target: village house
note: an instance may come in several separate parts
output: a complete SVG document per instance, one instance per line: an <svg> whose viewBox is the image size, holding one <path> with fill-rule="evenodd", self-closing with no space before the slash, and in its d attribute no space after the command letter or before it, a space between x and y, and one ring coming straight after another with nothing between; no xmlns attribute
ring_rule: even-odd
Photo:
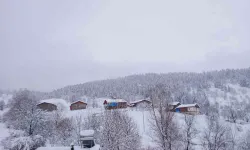
<svg viewBox="0 0 250 150"><path fill-rule="evenodd" d="M54 104L46 102L43 102L39 104L38 103L37 107L42 110L47 111L52 111L57 110L57 106Z"/></svg>
<svg viewBox="0 0 250 150"><path fill-rule="evenodd" d="M73 103L70 105L70 110L75 110L86 109L87 103L86 103L82 101L78 101Z"/></svg>
<svg viewBox="0 0 250 150"><path fill-rule="evenodd" d="M181 113L193 115L197 115L201 113L200 112L199 108L200 108L198 104L194 103L196 104L185 104L179 105L179 106L175 108L175 112L180 112Z"/></svg>
<svg viewBox="0 0 250 150"><path fill-rule="evenodd" d="M149 108L151 105L151 101L146 99L142 99L144 100L139 100L131 102L130 101L129 107L138 108Z"/></svg>
<svg viewBox="0 0 250 150"><path fill-rule="evenodd" d="M127 108L127 101L126 101L122 99L109 99L105 100L103 104L105 109L109 109L108 110L112 109L116 109Z"/></svg>
<svg viewBox="0 0 250 150"><path fill-rule="evenodd" d="M181 103L179 102L173 102L168 104L168 108L169 110L174 112L177 107L181 105Z"/></svg>

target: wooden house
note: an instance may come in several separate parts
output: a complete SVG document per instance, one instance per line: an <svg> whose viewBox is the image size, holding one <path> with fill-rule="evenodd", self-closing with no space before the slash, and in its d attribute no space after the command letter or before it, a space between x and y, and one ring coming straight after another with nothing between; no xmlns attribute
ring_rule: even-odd
<svg viewBox="0 0 250 150"><path fill-rule="evenodd" d="M46 102L43 102L39 104L38 103L37 107L42 110L47 111L52 111L57 110L57 106L54 104Z"/></svg>
<svg viewBox="0 0 250 150"><path fill-rule="evenodd" d="M196 104L185 104L179 105L179 106L175 108L175 112L178 112L186 114L194 115L198 115L200 112L199 108L200 108L198 104L194 103Z"/></svg>
<svg viewBox="0 0 250 150"><path fill-rule="evenodd" d="M109 109L108 110L112 109L116 109L127 108L128 104L126 103L128 102L122 99L108 99L106 100L105 100L103 104L105 109Z"/></svg>
<svg viewBox="0 0 250 150"><path fill-rule="evenodd" d="M142 99L144 100L139 100L131 102L130 101L129 107L140 108L149 108L151 105L151 101L150 100Z"/></svg>
<svg viewBox="0 0 250 150"><path fill-rule="evenodd" d="M182 104L179 102L171 102L173 103L169 103L168 106L169 111L175 111L176 108Z"/></svg>
<svg viewBox="0 0 250 150"><path fill-rule="evenodd" d="M70 105L70 110L75 110L86 109L87 103L86 103L82 101L78 101L73 103Z"/></svg>

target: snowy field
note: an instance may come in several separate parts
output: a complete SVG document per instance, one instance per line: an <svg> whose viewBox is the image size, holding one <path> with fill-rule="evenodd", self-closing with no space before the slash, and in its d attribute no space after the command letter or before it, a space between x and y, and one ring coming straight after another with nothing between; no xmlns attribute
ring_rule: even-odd
<svg viewBox="0 0 250 150"><path fill-rule="evenodd" d="M230 99L235 99L238 101L244 101L249 103L250 89L241 87L236 85L227 85L234 89L234 93L226 93L216 88L211 88L206 92L209 98L210 103L215 104L215 102L219 103L221 107L222 106L229 105ZM131 116L136 123L139 129L139 132L141 136L142 145L144 148L151 147L155 147L156 145L152 139L152 134L150 129L150 125L149 121L150 117L150 111L141 111L133 109L128 108L122 110L125 111ZM94 100L97 104L97 108L93 108L88 104L87 109L83 110L79 110L71 111L69 109L70 103L69 103L62 99L51 99L43 100L40 102L48 102L53 103L60 106L63 111L64 115L69 118L81 115L82 117L86 117L92 114L99 114L105 111L103 107L103 101L107 98L99 98ZM242 136L250 130L250 125L246 123L244 124L238 124L240 123L235 124L224 121L222 118L221 121L227 124L231 127L234 132L236 137L238 138ZM206 127L206 115L199 115L195 117L195 126L200 135ZM8 130L3 123L0 122L0 141L9 135L9 131ZM69 150L71 147L46 147L44 148L40 148L37 150ZM180 114L176 114L175 118L179 123L181 127L184 122L184 115ZM0 95L0 100L4 100L6 104L11 99L11 95ZM199 144L199 134L193 142ZM9 109L4 109L4 111L0 111L0 119L2 118L2 114ZM4 150L3 149L0 144L0 150ZM200 149L197 145L196 150ZM77 146L76 150L80 148Z"/></svg>
<svg viewBox="0 0 250 150"><path fill-rule="evenodd" d="M133 119L136 122L139 129L139 132L141 136L142 147L144 148L151 147L155 147L156 143L153 142L152 138L152 134L150 129L150 125L149 121L150 117L150 112L148 111L140 111L134 110L127 108L129 109L123 109L123 111L126 111ZM81 116L85 117L92 114L96 114L103 113L105 110L102 108L87 108L89 109L82 110L70 111L66 111L65 113L68 117L72 117L81 115ZM221 119L221 121L229 125L235 132L237 137L240 137L250 130L250 125L248 124L235 124L229 123ZM200 133L204 132L203 131L206 127L206 116L204 115L197 115L195 118L195 126L199 133ZM184 115L178 113L175 115L175 119L179 122L180 127L183 126L184 122ZM199 134L195 140L194 141L198 144L200 144L199 138L201 134ZM196 149L199 150L199 146L197 146ZM239 128L242 131L238 131Z"/></svg>

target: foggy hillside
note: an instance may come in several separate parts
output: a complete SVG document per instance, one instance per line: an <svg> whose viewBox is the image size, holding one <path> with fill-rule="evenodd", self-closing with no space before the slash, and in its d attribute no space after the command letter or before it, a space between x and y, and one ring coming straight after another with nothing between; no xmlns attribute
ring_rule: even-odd
<svg viewBox="0 0 250 150"><path fill-rule="evenodd" d="M159 74L151 73L138 75L134 75L120 78L89 82L65 87L54 91L48 94L46 97L50 97L63 98L70 101L74 101L84 96L94 98L103 97L107 97L114 96L112 97L122 98L131 101L140 98L146 98L148 90L153 87L160 84L165 85L171 92L173 97L173 101L180 101L184 103L200 101L203 101L208 98L204 91L214 87L223 91L228 92L232 91L232 85L238 85L242 87L250 88L250 68L245 69L229 69L217 71L208 72L200 73L175 73Z"/></svg>

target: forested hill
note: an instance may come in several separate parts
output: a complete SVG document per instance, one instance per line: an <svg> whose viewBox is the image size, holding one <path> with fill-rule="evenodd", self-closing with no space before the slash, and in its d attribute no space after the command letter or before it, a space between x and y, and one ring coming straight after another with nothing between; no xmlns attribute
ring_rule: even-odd
<svg viewBox="0 0 250 150"><path fill-rule="evenodd" d="M83 96L92 97L92 98L112 96L119 98L123 98L129 100L133 100L137 98L142 98L146 96L148 90L156 85L161 84L168 86L171 90L171 92L176 101L182 95L186 95L185 101L194 101L192 97L203 95L203 91L212 87L220 89L223 91L229 91L231 87L227 84L238 85L242 87L250 88L250 68L245 69L228 69L224 70L207 72L199 73L176 73L158 74L152 73L136 75L129 76L120 78L89 82L65 87L54 91L49 93L48 97L52 97L63 98L72 101L78 99Z"/></svg>

